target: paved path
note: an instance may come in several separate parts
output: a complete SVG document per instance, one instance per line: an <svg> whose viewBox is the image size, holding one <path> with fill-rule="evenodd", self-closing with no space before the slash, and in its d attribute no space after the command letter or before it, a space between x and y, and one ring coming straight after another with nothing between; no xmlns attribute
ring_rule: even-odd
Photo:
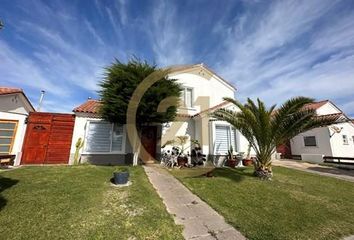
<svg viewBox="0 0 354 240"><path fill-rule="evenodd" d="M349 236L342 239L344 240L354 240L354 235Z"/></svg>
<svg viewBox="0 0 354 240"><path fill-rule="evenodd" d="M273 160L272 165L276 166L280 166L290 168L296 169L312 173L319 174L319 175L332 177L347 181L354 182L354 170L347 170L324 166L318 164L310 163L305 162L300 160Z"/></svg>
<svg viewBox="0 0 354 240"><path fill-rule="evenodd" d="M174 215L175 224L180 224L184 226L183 235L185 239L202 240L228 239L237 240L246 239L241 233L225 222L224 218L221 216L207 204L198 197L192 193L182 184L170 174L157 166L150 165L148 166L144 166L145 171L150 181L162 199L169 213Z"/></svg>

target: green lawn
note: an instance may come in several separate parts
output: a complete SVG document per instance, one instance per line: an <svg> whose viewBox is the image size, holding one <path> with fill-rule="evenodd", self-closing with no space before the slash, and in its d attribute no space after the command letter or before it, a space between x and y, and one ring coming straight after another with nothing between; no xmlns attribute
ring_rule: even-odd
<svg viewBox="0 0 354 240"><path fill-rule="evenodd" d="M115 167L79 166L60 166L58 167L27 167L0 173L0 239L132 239L183 239L181 234L182 229L174 224L172 217L168 214L161 200L153 189L141 167L130 167L132 185L124 188L117 188L110 185L109 179Z"/></svg>
<svg viewBox="0 0 354 240"><path fill-rule="evenodd" d="M339 239L354 233L354 184L349 182L279 167L274 167L274 177L272 181L262 181L252 176L252 168L242 170L228 169L215 169L215 178L197 177L188 177L188 175L195 175L191 169L173 170L172 173L190 189L220 213L232 225L243 233L247 238L263 240L270 239Z"/></svg>

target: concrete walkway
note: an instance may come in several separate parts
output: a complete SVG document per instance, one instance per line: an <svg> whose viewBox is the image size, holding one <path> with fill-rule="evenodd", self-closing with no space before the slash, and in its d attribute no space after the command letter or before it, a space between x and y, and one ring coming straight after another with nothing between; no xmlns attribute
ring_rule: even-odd
<svg viewBox="0 0 354 240"><path fill-rule="evenodd" d="M217 239L221 240L224 239L237 240L246 239L241 233L225 222L224 218L198 197L192 193L182 184L165 170L160 168L157 166L150 165L148 166L144 166L145 171L150 181L162 199L169 213L174 215L175 224L180 224L184 226L183 235L185 239L202 240Z"/></svg>
<svg viewBox="0 0 354 240"><path fill-rule="evenodd" d="M324 176L334 177L335 178L352 182L354 182L354 170L347 170L324 166L318 164L310 163L299 160L287 160L283 159L285 160L273 160L272 165L276 166L280 166L304 171L317 174Z"/></svg>

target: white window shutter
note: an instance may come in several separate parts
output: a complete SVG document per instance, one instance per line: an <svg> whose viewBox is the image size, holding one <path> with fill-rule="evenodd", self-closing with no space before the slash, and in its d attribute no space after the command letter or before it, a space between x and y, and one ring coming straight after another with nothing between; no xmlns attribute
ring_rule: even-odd
<svg viewBox="0 0 354 240"><path fill-rule="evenodd" d="M97 122L91 121L93 122L89 122L87 133L86 141L86 152L110 152L111 142L111 130L112 126L111 123L103 122Z"/></svg>
<svg viewBox="0 0 354 240"><path fill-rule="evenodd" d="M215 133L216 133L215 148L215 153L218 154L227 154L227 152L229 148L229 127L227 126L216 126Z"/></svg>

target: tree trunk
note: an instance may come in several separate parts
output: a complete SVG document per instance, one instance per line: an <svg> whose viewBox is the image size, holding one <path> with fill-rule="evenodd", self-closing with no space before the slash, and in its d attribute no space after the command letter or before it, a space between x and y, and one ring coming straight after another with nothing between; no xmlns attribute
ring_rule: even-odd
<svg viewBox="0 0 354 240"><path fill-rule="evenodd" d="M254 175L264 180L271 180L272 176L273 176L271 164L271 155L267 156L261 156L257 155L257 159L254 165L255 166Z"/></svg>

